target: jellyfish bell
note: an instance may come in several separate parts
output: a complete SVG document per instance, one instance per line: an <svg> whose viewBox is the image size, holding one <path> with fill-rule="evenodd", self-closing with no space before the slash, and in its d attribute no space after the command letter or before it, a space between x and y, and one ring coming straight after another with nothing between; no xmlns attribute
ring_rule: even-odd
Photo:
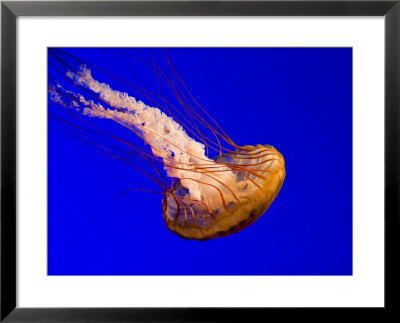
<svg viewBox="0 0 400 323"><path fill-rule="evenodd" d="M236 155L231 157L231 171L234 176L229 182L211 187L211 184L201 199L202 203L195 201L182 206L176 201L176 196L189 196L186 188L179 182L173 189L171 194L166 194L163 203L163 212L165 223L170 230L183 238L201 240L206 240L230 235L243 229L256 221L269 207L279 192L285 178L285 169L283 157L273 146L246 146L246 151L239 150ZM238 171L237 167L257 172L262 171L263 176L257 176L250 174L247 179ZM249 152L255 153L253 158L237 159L235 157L242 157ZM217 158L216 163L221 162Z"/></svg>
<svg viewBox="0 0 400 323"><path fill-rule="evenodd" d="M279 192L285 177L284 157L273 147L268 145L239 146L234 143L205 110L192 97L186 86L169 61L169 57L165 55L169 65L169 73L164 73L154 61L141 58L169 88L179 104L178 108L159 95L128 84L130 89L145 95L153 105L147 104L137 99L129 93L114 89L108 84L97 80L88 66L84 64L76 68L75 59L60 51L53 51L54 68L62 77L62 82L52 77L49 87L49 99L63 108L72 109L85 118L99 118L111 120L128 129L150 146L151 152L110 135L129 149L129 153L96 142L102 151L133 166L159 185L164 196L162 202L162 213L167 228L174 233L186 239L206 240L230 235L243 229L257 220L269 207ZM130 159L132 150L143 161L149 165L150 171L132 164ZM87 135L82 133L82 128L66 125L81 139L93 143ZM213 158L209 157L211 149L219 154ZM66 89L67 84L73 85L73 89ZM227 143L230 148L223 146L220 141ZM162 170L166 175L170 182L162 174ZM204 134L208 131L210 136ZM119 78L113 75L113 79Z"/></svg>

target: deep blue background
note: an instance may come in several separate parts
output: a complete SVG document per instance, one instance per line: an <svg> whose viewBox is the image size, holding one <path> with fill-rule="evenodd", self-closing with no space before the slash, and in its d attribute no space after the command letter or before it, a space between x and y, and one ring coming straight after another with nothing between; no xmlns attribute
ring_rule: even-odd
<svg viewBox="0 0 400 323"><path fill-rule="evenodd" d="M137 171L118 161L99 154L90 146L58 131L60 126L49 119L48 148L48 274L53 275L352 275L352 48L320 48L172 49L168 53L175 67L198 100L238 145L272 144L285 156L287 175L280 193L267 212L254 224L242 231L228 237L201 242L182 239L169 231L163 222L161 206L162 196L135 191L118 198L114 198L131 187L156 188ZM154 80L154 75L137 65L137 60L102 49L65 49L84 60L88 60L129 80L150 87ZM124 132L108 120L98 120L98 125L114 133ZM49 111L60 109L49 101ZM109 82L118 90L112 80L104 79L100 80ZM144 52L153 55L150 48ZM132 141L140 143L136 138L131 137Z"/></svg>

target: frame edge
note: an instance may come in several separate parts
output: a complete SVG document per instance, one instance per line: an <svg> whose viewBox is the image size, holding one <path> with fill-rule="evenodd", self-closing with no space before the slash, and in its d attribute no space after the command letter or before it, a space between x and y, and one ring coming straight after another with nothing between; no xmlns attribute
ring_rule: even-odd
<svg viewBox="0 0 400 323"><path fill-rule="evenodd" d="M1 306L0 311L0 320L4 319L16 306L16 15L2 2L1 7L1 109L1 242L1 275L0 282L1 286L0 301Z"/></svg>
<svg viewBox="0 0 400 323"><path fill-rule="evenodd" d="M400 288L399 277L400 267L398 259L400 242L400 207L399 198L400 168L400 131L399 127L400 113L400 9L400 2L389 11L385 17L385 308L391 311L395 310L400 304L399 288Z"/></svg>
<svg viewBox="0 0 400 323"><path fill-rule="evenodd" d="M94 1L9 1L5 2L17 16L182 16L301 16L383 16L396 4L398 0L358 0L354 1L332 0L310 0L306 1L292 0L267 0L231 1L219 0L165 1L156 0L152 1L96 1L96 6L93 6Z"/></svg>

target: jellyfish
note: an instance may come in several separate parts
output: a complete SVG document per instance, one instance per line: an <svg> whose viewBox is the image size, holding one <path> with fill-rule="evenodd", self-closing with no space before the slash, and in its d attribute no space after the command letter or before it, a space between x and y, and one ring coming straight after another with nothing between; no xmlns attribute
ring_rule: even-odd
<svg viewBox="0 0 400 323"><path fill-rule="evenodd" d="M118 159L142 173L159 187L160 191L133 188L126 191L142 190L161 195L162 202L160 210L167 228L172 232L185 239L204 240L228 236L241 230L253 223L263 215L279 193L285 177L285 163L282 154L271 145L261 144L238 146L194 97L172 63L167 50L160 50L164 66L151 57L137 50L128 53L113 49L123 59L131 59L145 65L160 85L158 93L145 88L140 84L140 79L136 82L129 81L93 63L81 59L62 49L50 48L49 53L49 99L81 123L75 123L50 113L49 117L54 118L60 125L76 138L92 145L108 156ZM142 140L145 145L140 145L121 138L93 124L90 120L99 118L107 120L127 129ZM113 82L112 86L98 79L95 75L105 75ZM175 101L168 100L165 91L170 91ZM108 140L93 139L93 133L99 138L107 138ZM109 139L118 142L118 146L109 143ZM141 100L136 98L135 94L141 96Z"/></svg>

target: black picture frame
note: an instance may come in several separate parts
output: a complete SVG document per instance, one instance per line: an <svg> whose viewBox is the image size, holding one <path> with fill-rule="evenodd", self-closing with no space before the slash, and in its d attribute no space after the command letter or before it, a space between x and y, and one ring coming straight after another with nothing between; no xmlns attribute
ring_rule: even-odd
<svg viewBox="0 0 400 323"><path fill-rule="evenodd" d="M399 213L400 149L399 131L400 109L400 0L390 1L277 1L261 0L255 1L84 1L63 2L55 1L38 2L34 1L5 1L1 3L1 281L1 291L0 322L153 322L247 321L268 319L272 311L279 315L307 315L308 319L326 314L334 318L342 318L354 311L369 318L382 319L382 316L393 315L400 303L399 291L400 223ZM385 308L356 308L350 309L316 308L190 308L16 308L17 291L16 280L16 161L16 39L17 35L16 18L20 16L384 16L385 22L385 266Z"/></svg>

